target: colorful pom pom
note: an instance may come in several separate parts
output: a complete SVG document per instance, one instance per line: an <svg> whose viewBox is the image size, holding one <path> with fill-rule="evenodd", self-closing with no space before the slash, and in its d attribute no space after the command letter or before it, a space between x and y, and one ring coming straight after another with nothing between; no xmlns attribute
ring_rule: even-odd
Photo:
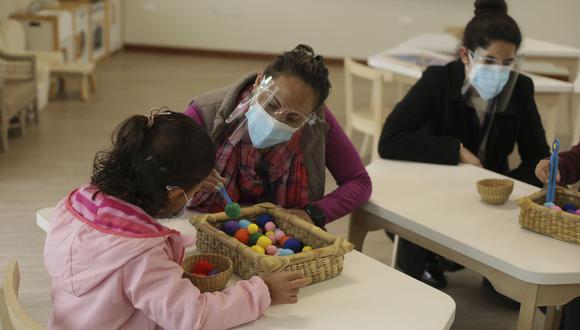
<svg viewBox="0 0 580 330"><path fill-rule="evenodd" d="M266 236L263 236L259 237L256 243L256 245L257 245L265 249L269 246L272 245L272 241Z"/></svg>
<svg viewBox="0 0 580 330"><path fill-rule="evenodd" d="M229 235L232 236L240 229L240 227L237 221L233 220L228 220L230 221L225 222L222 227L222 230Z"/></svg>
<svg viewBox="0 0 580 330"><path fill-rule="evenodd" d="M239 226L242 228L248 229L247 228L251 223L250 221L246 219L243 219L239 221Z"/></svg>
<svg viewBox="0 0 580 330"><path fill-rule="evenodd" d="M256 245L257 240L262 236L262 234L258 232L257 233L251 234L250 235L249 241L248 241L247 245L251 246Z"/></svg>
<svg viewBox="0 0 580 330"><path fill-rule="evenodd" d="M314 249L310 246L305 246L302 248L302 252L305 252L313 250Z"/></svg>
<svg viewBox="0 0 580 330"><path fill-rule="evenodd" d="M234 235L235 238L242 243L247 245L249 241L250 237L250 235L247 229L242 228L238 230Z"/></svg>
<svg viewBox="0 0 580 330"><path fill-rule="evenodd" d="M267 222L264 227L266 231L273 231L276 229L276 225L273 222L269 221L271 222Z"/></svg>
<svg viewBox="0 0 580 330"><path fill-rule="evenodd" d="M276 255L276 254L278 250L276 246L272 245L271 245L266 248L266 254L271 255Z"/></svg>
<svg viewBox="0 0 580 330"><path fill-rule="evenodd" d="M295 253L301 252L302 250L302 242L299 240L295 238L289 238L283 243L283 247L286 249L289 249L293 251Z"/></svg>
<svg viewBox="0 0 580 330"><path fill-rule="evenodd" d="M252 250L257 253L261 255L265 255L265 250L261 246L255 245L251 247Z"/></svg>
<svg viewBox="0 0 580 330"><path fill-rule="evenodd" d="M207 275L213 268L213 266L209 261L205 260L199 260L194 266L192 270L192 273L202 274L203 275Z"/></svg>
<svg viewBox="0 0 580 330"><path fill-rule="evenodd" d="M226 205L225 210L226 215L230 218L239 218L241 215L241 208L239 204L237 203L231 203Z"/></svg>
<svg viewBox="0 0 580 330"><path fill-rule="evenodd" d="M251 235L252 234L259 232L259 226L253 223L251 224L247 227L247 229Z"/></svg>

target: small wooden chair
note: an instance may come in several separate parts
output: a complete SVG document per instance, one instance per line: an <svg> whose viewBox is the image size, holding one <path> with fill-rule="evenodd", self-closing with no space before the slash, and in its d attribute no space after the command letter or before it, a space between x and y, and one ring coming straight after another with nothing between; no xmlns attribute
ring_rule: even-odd
<svg viewBox="0 0 580 330"><path fill-rule="evenodd" d="M369 67L366 65L358 63L349 58L345 58L344 62L346 109L346 132L348 136L352 138L353 131L355 130L365 134L361 150L361 156L365 157L371 138L372 142L371 160L378 159L378 142L381 133L383 122L392 109L386 109L383 103L384 98L383 95L384 84L393 81L393 73ZM353 81L354 77L365 80L370 81L371 85L371 89L370 104L368 108L355 109L355 85Z"/></svg>
<svg viewBox="0 0 580 330"><path fill-rule="evenodd" d="M18 299L18 294L20 282L20 274L17 262L11 261L7 265L2 286L0 289L0 319L3 330L38 330L45 329L42 325L32 319L24 309Z"/></svg>
<svg viewBox="0 0 580 330"><path fill-rule="evenodd" d="M51 67L51 76L63 81L65 77L71 77L77 79L80 83L80 91L82 101L87 101L89 97L89 84L93 93L96 89L96 85L94 77L95 64L91 62L87 63L79 62L74 63L64 63L55 65Z"/></svg>

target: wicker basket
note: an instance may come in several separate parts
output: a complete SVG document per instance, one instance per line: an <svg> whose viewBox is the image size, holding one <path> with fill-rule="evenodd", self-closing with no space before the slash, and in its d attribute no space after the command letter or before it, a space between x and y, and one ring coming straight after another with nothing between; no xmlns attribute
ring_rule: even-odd
<svg viewBox="0 0 580 330"><path fill-rule="evenodd" d="M233 266L231 259L223 255L208 253L204 253L200 254L195 254L187 256L182 263L182 267L184 271L183 276L184 278L188 278L201 292L214 292L223 290L226 286L232 274ZM192 266L201 260L206 260L210 262L214 268L220 271L219 274L211 276L201 276L190 273Z"/></svg>
<svg viewBox="0 0 580 330"><path fill-rule="evenodd" d="M521 226L532 231L550 236L565 241L580 244L580 216L563 211L554 210L543 206L545 201L546 191L542 190L529 196L518 199L517 202L521 209L519 220ZM580 194L557 186L556 193L555 204L562 205L568 203L572 203L576 205L580 205Z"/></svg>
<svg viewBox="0 0 580 330"><path fill-rule="evenodd" d="M483 201L489 204L496 205L502 205L507 201L513 190L514 184L513 180L505 179L486 179L476 182L477 189Z"/></svg>
<svg viewBox="0 0 580 330"><path fill-rule="evenodd" d="M312 246L313 250L299 253L289 256L278 256L260 255L251 250L248 246L223 232L217 227L230 219L223 213L198 215L189 220L197 230L197 247L202 251L222 254L231 258L234 265L234 272L243 279L248 279L255 275L261 276L278 271L297 271L310 278L312 284L330 279L340 274L343 268L344 255L353 250L353 244L341 238L336 237L313 225L269 203L264 203L242 209L241 218L251 219L261 214L268 213L272 215L277 226L286 233L301 240L304 244Z"/></svg>

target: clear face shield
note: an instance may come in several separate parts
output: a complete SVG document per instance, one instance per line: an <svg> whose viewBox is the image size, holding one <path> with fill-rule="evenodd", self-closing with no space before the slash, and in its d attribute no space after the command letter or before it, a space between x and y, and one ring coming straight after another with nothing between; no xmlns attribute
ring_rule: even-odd
<svg viewBox="0 0 580 330"><path fill-rule="evenodd" d="M239 104L226 121L229 124L245 115L233 135L240 130L247 130L254 146L259 149L267 148L280 143L288 141L294 133L306 124L311 125L315 123L316 119L316 115L313 111L307 116L303 113L309 113L309 111L301 111L285 105L284 101L279 92L279 88L272 77L264 77L249 99Z"/></svg>
<svg viewBox="0 0 580 330"><path fill-rule="evenodd" d="M517 55L513 58L501 60L489 55L488 51L482 48L478 48L475 52L469 51L469 62L466 72L466 79L463 87L462 92L466 96L470 93L474 93L482 99L486 104L486 109L490 112L500 113L506 110L518 77L523 60L523 56Z"/></svg>

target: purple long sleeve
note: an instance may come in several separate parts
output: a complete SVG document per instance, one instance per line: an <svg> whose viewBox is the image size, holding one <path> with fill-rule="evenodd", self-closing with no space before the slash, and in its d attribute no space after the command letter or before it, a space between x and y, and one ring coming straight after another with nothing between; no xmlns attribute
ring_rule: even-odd
<svg viewBox="0 0 580 330"><path fill-rule="evenodd" d="M325 196L320 200L312 203L320 207L323 211L328 223L352 212L367 202L370 197L372 190L372 185L371 180L354 146L337 121L330 111L326 108L325 113L325 117L329 127L327 138L326 159L326 165L339 186L335 190Z"/></svg>
<svg viewBox="0 0 580 330"><path fill-rule="evenodd" d="M372 185L371 180L354 146L330 111L331 110L325 109L325 117L329 127L327 136L326 155L326 165L339 186L338 187L318 201L311 201L311 203L321 208L325 215L327 223L351 213L369 200L372 189ZM196 121L198 124L203 125L203 118L195 104L190 104L184 113Z"/></svg>

